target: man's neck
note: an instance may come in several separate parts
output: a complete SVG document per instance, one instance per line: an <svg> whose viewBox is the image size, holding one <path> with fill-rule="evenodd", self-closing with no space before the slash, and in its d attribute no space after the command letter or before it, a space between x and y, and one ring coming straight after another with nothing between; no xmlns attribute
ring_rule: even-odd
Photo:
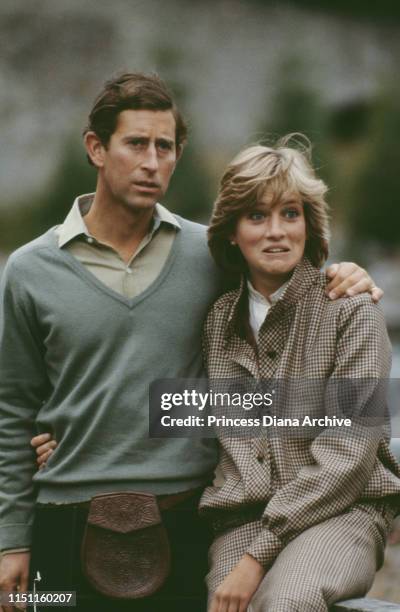
<svg viewBox="0 0 400 612"><path fill-rule="evenodd" d="M150 230L154 213L154 208L134 210L120 204L112 203L107 199L100 197L97 190L94 199L89 211L84 218L86 226L90 234L94 236L99 242L110 246L119 253L121 257L124 261L128 262L131 258L144 238Z"/></svg>

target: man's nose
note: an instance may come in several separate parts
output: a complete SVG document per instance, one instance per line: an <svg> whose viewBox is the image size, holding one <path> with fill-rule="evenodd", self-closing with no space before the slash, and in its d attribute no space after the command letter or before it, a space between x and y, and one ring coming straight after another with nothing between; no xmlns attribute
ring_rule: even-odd
<svg viewBox="0 0 400 612"><path fill-rule="evenodd" d="M158 170L159 164L158 156L156 147L153 145L149 145L146 150L142 162L142 167L149 171L154 173Z"/></svg>

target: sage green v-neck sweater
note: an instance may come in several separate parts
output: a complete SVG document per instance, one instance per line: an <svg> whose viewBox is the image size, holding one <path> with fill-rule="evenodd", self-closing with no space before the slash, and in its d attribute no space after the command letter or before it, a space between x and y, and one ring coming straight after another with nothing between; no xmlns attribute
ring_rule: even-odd
<svg viewBox="0 0 400 612"><path fill-rule="evenodd" d="M208 308L219 292L220 278L208 253L204 227L179 218L183 228L178 232L166 264L159 276L145 292L130 300L106 287L65 250L59 249L54 229L15 252L10 258L2 278L0 310L0 549L29 545L31 523L37 488L37 500L42 503L67 503L84 501L99 493L121 490L137 490L163 494L181 491L206 483L216 463L216 449L213 440L179 439L150 439L148 432L148 385L155 379L181 377L195 378L202 375L201 330ZM59 443L43 471L35 472L34 454L28 442L36 431L51 431Z"/></svg>

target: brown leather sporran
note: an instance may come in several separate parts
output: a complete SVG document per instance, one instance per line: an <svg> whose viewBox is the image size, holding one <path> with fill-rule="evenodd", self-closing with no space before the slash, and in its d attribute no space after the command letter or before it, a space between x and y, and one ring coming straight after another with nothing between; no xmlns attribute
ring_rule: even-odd
<svg viewBox="0 0 400 612"><path fill-rule="evenodd" d="M170 551L167 533L162 521L156 497L152 493L120 492L95 496L91 502L81 550L82 569L92 586L100 593L108 597L127 599L143 598L153 594L162 586L170 571Z"/></svg>

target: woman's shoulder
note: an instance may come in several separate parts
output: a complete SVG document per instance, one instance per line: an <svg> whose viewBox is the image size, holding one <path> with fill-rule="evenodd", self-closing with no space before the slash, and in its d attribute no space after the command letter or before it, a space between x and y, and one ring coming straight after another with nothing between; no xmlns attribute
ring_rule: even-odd
<svg viewBox="0 0 400 612"><path fill-rule="evenodd" d="M330 299L326 292L326 287L328 283L324 273L322 271L317 278L314 284L306 294L298 305L300 315L314 322L321 333L326 333L327 331L339 333L343 330L347 329L351 326L361 329L364 327L383 331L386 327L384 314L381 305L374 303L370 294L366 292L355 295L338 298L334 300Z"/></svg>
<svg viewBox="0 0 400 612"><path fill-rule="evenodd" d="M240 289L233 289L224 293L213 303L208 312L204 328L205 333L212 331L214 334L217 330L223 331L228 322L232 309L240 294Z"/></svg>
<svg viewBox="0 0 400 612"><path fill-rule="evenodd" d="M354 296L344 296L333 300L329 298L326 292L326 288L329 282L330 282L324 271L320 271L313 288L307 295L307 299L311 301L316 299L317 296L320 301L324 303L325 307L330 310L350 314L355 311L362 310L366 312L372 312L382 310L380 305L373 302L371 295L367 292L360 293Z"/></svg>
<svg viewBox="0 0 400 612"><path fill-rule="evenodd" d="M353 322L356 323L356 322L362 326L372 326L384 329L386 328L385 316L381 304L373 302L371 295L366 292L350 297L342 298L337 302L340 302L339 307L339 320L341 325L344 326Z"/></svg>
<svg viewBox="0 0 400 612"><path fill-rule="evenodd" d="M228 312L232 306L239 296L240 292L239 288L233 289L223 293L213 304L210 309L210 312L217 312L219 313Z"/></svg>

